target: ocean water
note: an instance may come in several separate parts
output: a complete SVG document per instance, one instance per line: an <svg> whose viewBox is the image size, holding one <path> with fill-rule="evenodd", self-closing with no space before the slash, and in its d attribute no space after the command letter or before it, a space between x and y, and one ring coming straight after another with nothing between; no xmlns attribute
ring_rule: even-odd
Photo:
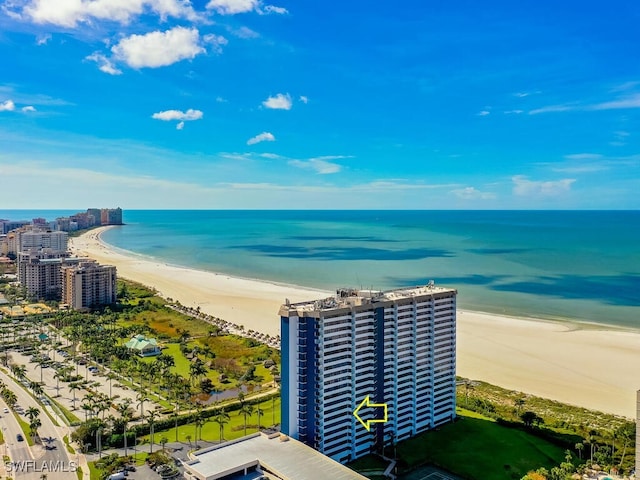
<svg viewBox="0 0 640 480"><path fill-rule="evenodd" d="M520 316L564 320L579 320L640 329L640 212L636 211L126 211L122 214L126 226L110 229L102 238L114 246L169 263L246 277L331 290L346 286L381 289L420 284L433 280L440 285L455 287L459 290L458 303L461 308ZM0 212L0 218L30 218L36 214L53 219L51 212Z"/></svg>

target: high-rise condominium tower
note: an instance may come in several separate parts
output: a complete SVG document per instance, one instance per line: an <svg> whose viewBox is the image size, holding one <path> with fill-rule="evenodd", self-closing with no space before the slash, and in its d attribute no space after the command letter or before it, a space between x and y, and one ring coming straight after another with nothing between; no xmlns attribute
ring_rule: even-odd
<svg viewBox="0 0 640 480"><path fill-rule="evenodd" d="M284 305L280 308L282 348L282 431L343 463L451 420L455 416L456 314L456 290L437 287L431 283L426 286L380 292L357 290L338 290L336 296L321 300ZM368 406L385 404L387 411L386 423L384 417L384 407ZM358 413L362 422L352 414L363 403Z"/></svg>

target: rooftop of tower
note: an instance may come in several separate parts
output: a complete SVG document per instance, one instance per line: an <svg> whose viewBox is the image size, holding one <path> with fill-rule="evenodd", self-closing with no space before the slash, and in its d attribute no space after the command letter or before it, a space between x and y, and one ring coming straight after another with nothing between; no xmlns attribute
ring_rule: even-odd
<svg viewBox="0 0 640 480"><path fill-rule="evenodd" d="M341 288L336 290L336 295L321 299L292 303L287 300L280 308L280 316L289 316L296 313L301 316L307 313L346 309L354 307L368 306L373 304L392 303L398 300L432 296L438 294L452 293L457 294L456 290L452 288L436 286L432 280L427 285L403 288L384 291L347 288Z"/></svg>

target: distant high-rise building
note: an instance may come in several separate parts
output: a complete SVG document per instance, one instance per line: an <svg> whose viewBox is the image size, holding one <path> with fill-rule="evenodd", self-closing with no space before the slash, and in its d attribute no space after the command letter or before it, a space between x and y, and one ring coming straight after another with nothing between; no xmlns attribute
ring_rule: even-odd
<svg viewBox="0 0 640 480"><path fill-rule="evenodd" d="M23 287L25 287L29 295L35 299L56 300L60 300L62 284L61 268L63 264L67 265L81 262L79 258L70 258L68 253L59 251L55 251L48 249L41 249L39 250L31 250L18 253L18 266L17 268L18 280Z"/></svg>
<svg viewBox="0 0 640 480"><path fill-rule="evenodd" d="M73 310L88 310L97 306L112 304L116 302L116 266L100 265L96 261L86 259L76 265L65 265L61 267L62 283L62 302L68 304Z"/></svg>
<svg viewBox="0 0 640 480"><path fill-rule="evenodd" d="M16 221L2 220L4 221L0 221L0 234L5 234L10 232L11 231L29 224L29 222L27 221Z"/></svg>
<svg viewBox="0 0 640 480"><path fill-rule="evenodd" d="M122 225L122 209L118 207L114 209L101 209L101 225Z"/></svg>
<svg viewBox="0 0 640 480"><path fill-rule="evenodd" d="M66 251L68 242L68 233L61 231L52 231L31 226L26 226L24 231L17 231L17 244L18 252L35 249L36 250L43 248L55 251Z"/></svg>
<svg viewBox="0 0 640 480"><path fill-rule="evenodd" d="M93 226L97 226L101 225L101 210L96 208L91 208L87 209L87 214L91 220L91 225Z"/></svg>
<svg viewBox="0 0 640 480"><path fill-rule="evenodd" d="M455 417L456 395L456 290L431 285L381 292L350 290L338 290L337 296L321 300L284 305L280 308L282 348L282 431L338 461L344 463L449 421ZM358 414L367 428L352 414L364 402ZM375 405L386 405L387 419L383 419L383 408Z"/></svg>

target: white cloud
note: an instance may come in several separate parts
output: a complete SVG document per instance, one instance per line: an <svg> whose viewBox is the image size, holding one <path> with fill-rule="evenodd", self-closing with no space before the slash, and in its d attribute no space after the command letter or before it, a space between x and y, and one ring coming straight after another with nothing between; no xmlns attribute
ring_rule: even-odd
<svg viewBox="0 0 640 480"><path fill-rule="evenodd" d="M100 52L95 52L90 55L84 58L87 60L96 62L102 72L112 75L118 75L122 74L122 71L116 67L114 63L108 58Z"/></svg>
<svg viewBox="0 0 640 480"><path fill-rule="evenodd" d="M4 102L0 103L0 112L5 111L14 111L15 109L15 103L11 100L7 100Z"/></svg>
<svg viewBox="0 0 640 480"><path fill-rule="evenodd" d="M603 156L601 154L589 153L579 153L577 154L573 154L565 155L564 159L565 158L569 160L578 160L576 161L585 160L597 160L602 158Z"/></svg>
<svg viewBox="0 0 640 480"><path fill-rule="evenodd" d="M273 13L278 14L287 14L289 13L287 9L283 7L279 7L271 5L266 5L263 9L261 13L264 12L265 14L269 14Z"/></svg>
<svg viewBox="0 0 640 480"><path fill-rule="evenodd" d="M36 44L39 46L46 45L48 42L53 37L49 34L44 34L36 37Z"/></svg>
<svg viewBox="0 0 640 480"><path fill-rule="evenodd" d="M519 98L524 98L533 95L541 93L540 91L533 91L531 92L519 92L512 94L515 96Z"/></svg>
<svg viewBox="0 0 640 480"><path fill-rule="evenodd" d="M529 111L528 113L531 115L542 114L540 113L561 112L575 110L577 106L573 105L564 104L562 105L554 105L543 107Z"/></svg>
<svg viewBox="0 0 640 480"><path fill-rule="evenodd" d="M249 12L256 10L259 6L259 0L211 0L206 6L207 9L215 10L218 13L224 15L230 15Z"/></svg>
<svg viewBox="0 0 640 480"><path fill-rule="evenodd" d="M486 110L482 110L475 115L480 116L486 116L490 115L490 111Z"/></svg>
<svg viewBox="0 0 640 480"><path fill-rule="evenodd" d="M208 34L203 37L204 42L211 45L214 52L219 54L222 53L222 46L228 45L228 41L225 37L218 35L212 34Z"/></svg>
<svg viewBox="0 0 640 480"><path fill-rule="evenodd" d="M640 108L640 94L636 94L612 101L600 103L586 107L586 109L591 110L602 110L621 109Z"/></svg>
<svg viewBox="0 0 640 480"><path fill-rule="evenodd" d="M10 85L0 85L0 97L11 98L16 102L23 104L35 105L58 106L64 106L73 105L72 103L62 99L55 98L41 94L26 94L16 90L14 86Z"/></svg>
<svg viewBox="0 0 640 480"><path fill-rule="evenodd" d="M271 159L279 159L283 158L282 156L277 154L271 153L263 153L259 155L261 157Z"/></svg>
<svg viewBox="0 0 640 480"><path fill-rule="evenodd" d="M32 106L24 106L26 107L22 107L21 111L25 113L31 112L35 112L36 110L36 108Z"/></svg>
<svg viewBox="0 0 640 480"><path fill-rule="evenodd" d="M299 168L312 170L319 174L331 174L340 172L343 166L329 161L330 159L345 158L341 156L329 156L325 157L312 158L306 161L296 160L289 160L289 165Z"/></svg>
<svg viewBox="0 0 640 480"><path fill-rule="evenodd" d="M286 14L289 12L286 8L270 5L262 6L262 2L259 0L210 0L206 6L207 9L216 11L218 14L225 15L232 15L242 13L246 13L254 11L261 15L274 13L277 14Z"/></svg>
<svg viewBox="0 0 640 480"><path fill-rule="evenodd" d="M525 176L521 175L517 175L512 178L514 195L523 196L554 196L569 192L573 183L577 180L574 179L564 179L553 181L536 181L530 180Z"/></svg>
<svg viewBox="0 0 640 480"><path fill-rule="evenodd" d="M251 138L247 141L247 145L253 145L262 142L267 141L272 142L276 140L275 137L272 133L268 132L263 132Z"/></svg>
<svg viewBox="0 0 640 480"><path fill-rule="evenodd" d="M496 199L496 194L489 192L483 192L472 187L464 187L466 188L455 189L449 192L464 200L475 200L479 199L481 200Z"/></svg>
<svg viewBox="0 0 640 480"><path fill-rule="evenodd" d="M155 68L169 65L185 59L191 59L207 50L200 45L200 39L198 30L194 28L186 28L178 26L164 32L156 31L141 35L134 34L123 39L111 49L116 59L123 61L132 68L150 67Z"/></svg>
<svg viewBox="0 0 640 480"><path fill-rule="evenodd" d="M17 2L5 10L22 19L27 19L39 24L48 23L64 27L76 27L78 23L90 23L94 20L114 21L123 24L128 24L136 17L149 12L160 16L164 21L167 17L182 18L195 20L199 17L193 9L189 0L31 0L27 2ZM18 3L25 5L20 9L13 9L13 7L19 7Z"/></svg>
<svg viewBox="0 0 640 480"><path fill-rule="evenodd" d="M517 109L513 110L510 110L504 111L504 114L510 115L513 114L522 114L523 112L523 110Z"/></svg>
<svg viewBox="0 0 640 480"><path fill-rule="evenodd" d="M185 125L184 121L180 121L176 126L176 129L179 130L183 130Z"/></svg>
<svg viewBox="0 0 640 480"><path fill-rule="evenodd" d="M227 100L224 98L220 96L216 97L215 101L219 103L227 103Z"/></svg>
<svg viewBox="0 0 640 480"><path fill-rule="evenodd" d="M308 102L308 97L306 96L302 96L302 94L299 98L299 101L305 104L309 103Z"/></svg>
<svg viewBox="0 0 640 480"><path fill-rule="evenodd" d="M233 35L243 39L249 39L256 38L260 37L260 34L249 28L243 25L241 28L235 29L228 27L228 31Z"/></svg>
<svg viewBox="0 0 640 480"><path fill-rule="evenodd" d="M640 108L640 93L635 93L637 94L630 95L610 101L584 105L576 104L571 104L553 105L540 108L529 111L529 114L533 115L543 113L573 111L600 111L605 110L628 109Z"/></svg>
<svg viewBox="0 0 640 480"><path fill-rule="evenodd" d="M265 107L271 109L277 109L290 110L292 106L292 102L291 97L288 93L284 94L279 93L278 95L268 97L267 100L263 101L262 104Z"/></svg>
<svg viewBox="0 0 640 480"><path fill-rule="evenodd" d="M177 110L168 110L154 113L151 118L166 121L191 121L198 120L203 118L203 111L193 109L189 109L185 112Z"/></svg>

